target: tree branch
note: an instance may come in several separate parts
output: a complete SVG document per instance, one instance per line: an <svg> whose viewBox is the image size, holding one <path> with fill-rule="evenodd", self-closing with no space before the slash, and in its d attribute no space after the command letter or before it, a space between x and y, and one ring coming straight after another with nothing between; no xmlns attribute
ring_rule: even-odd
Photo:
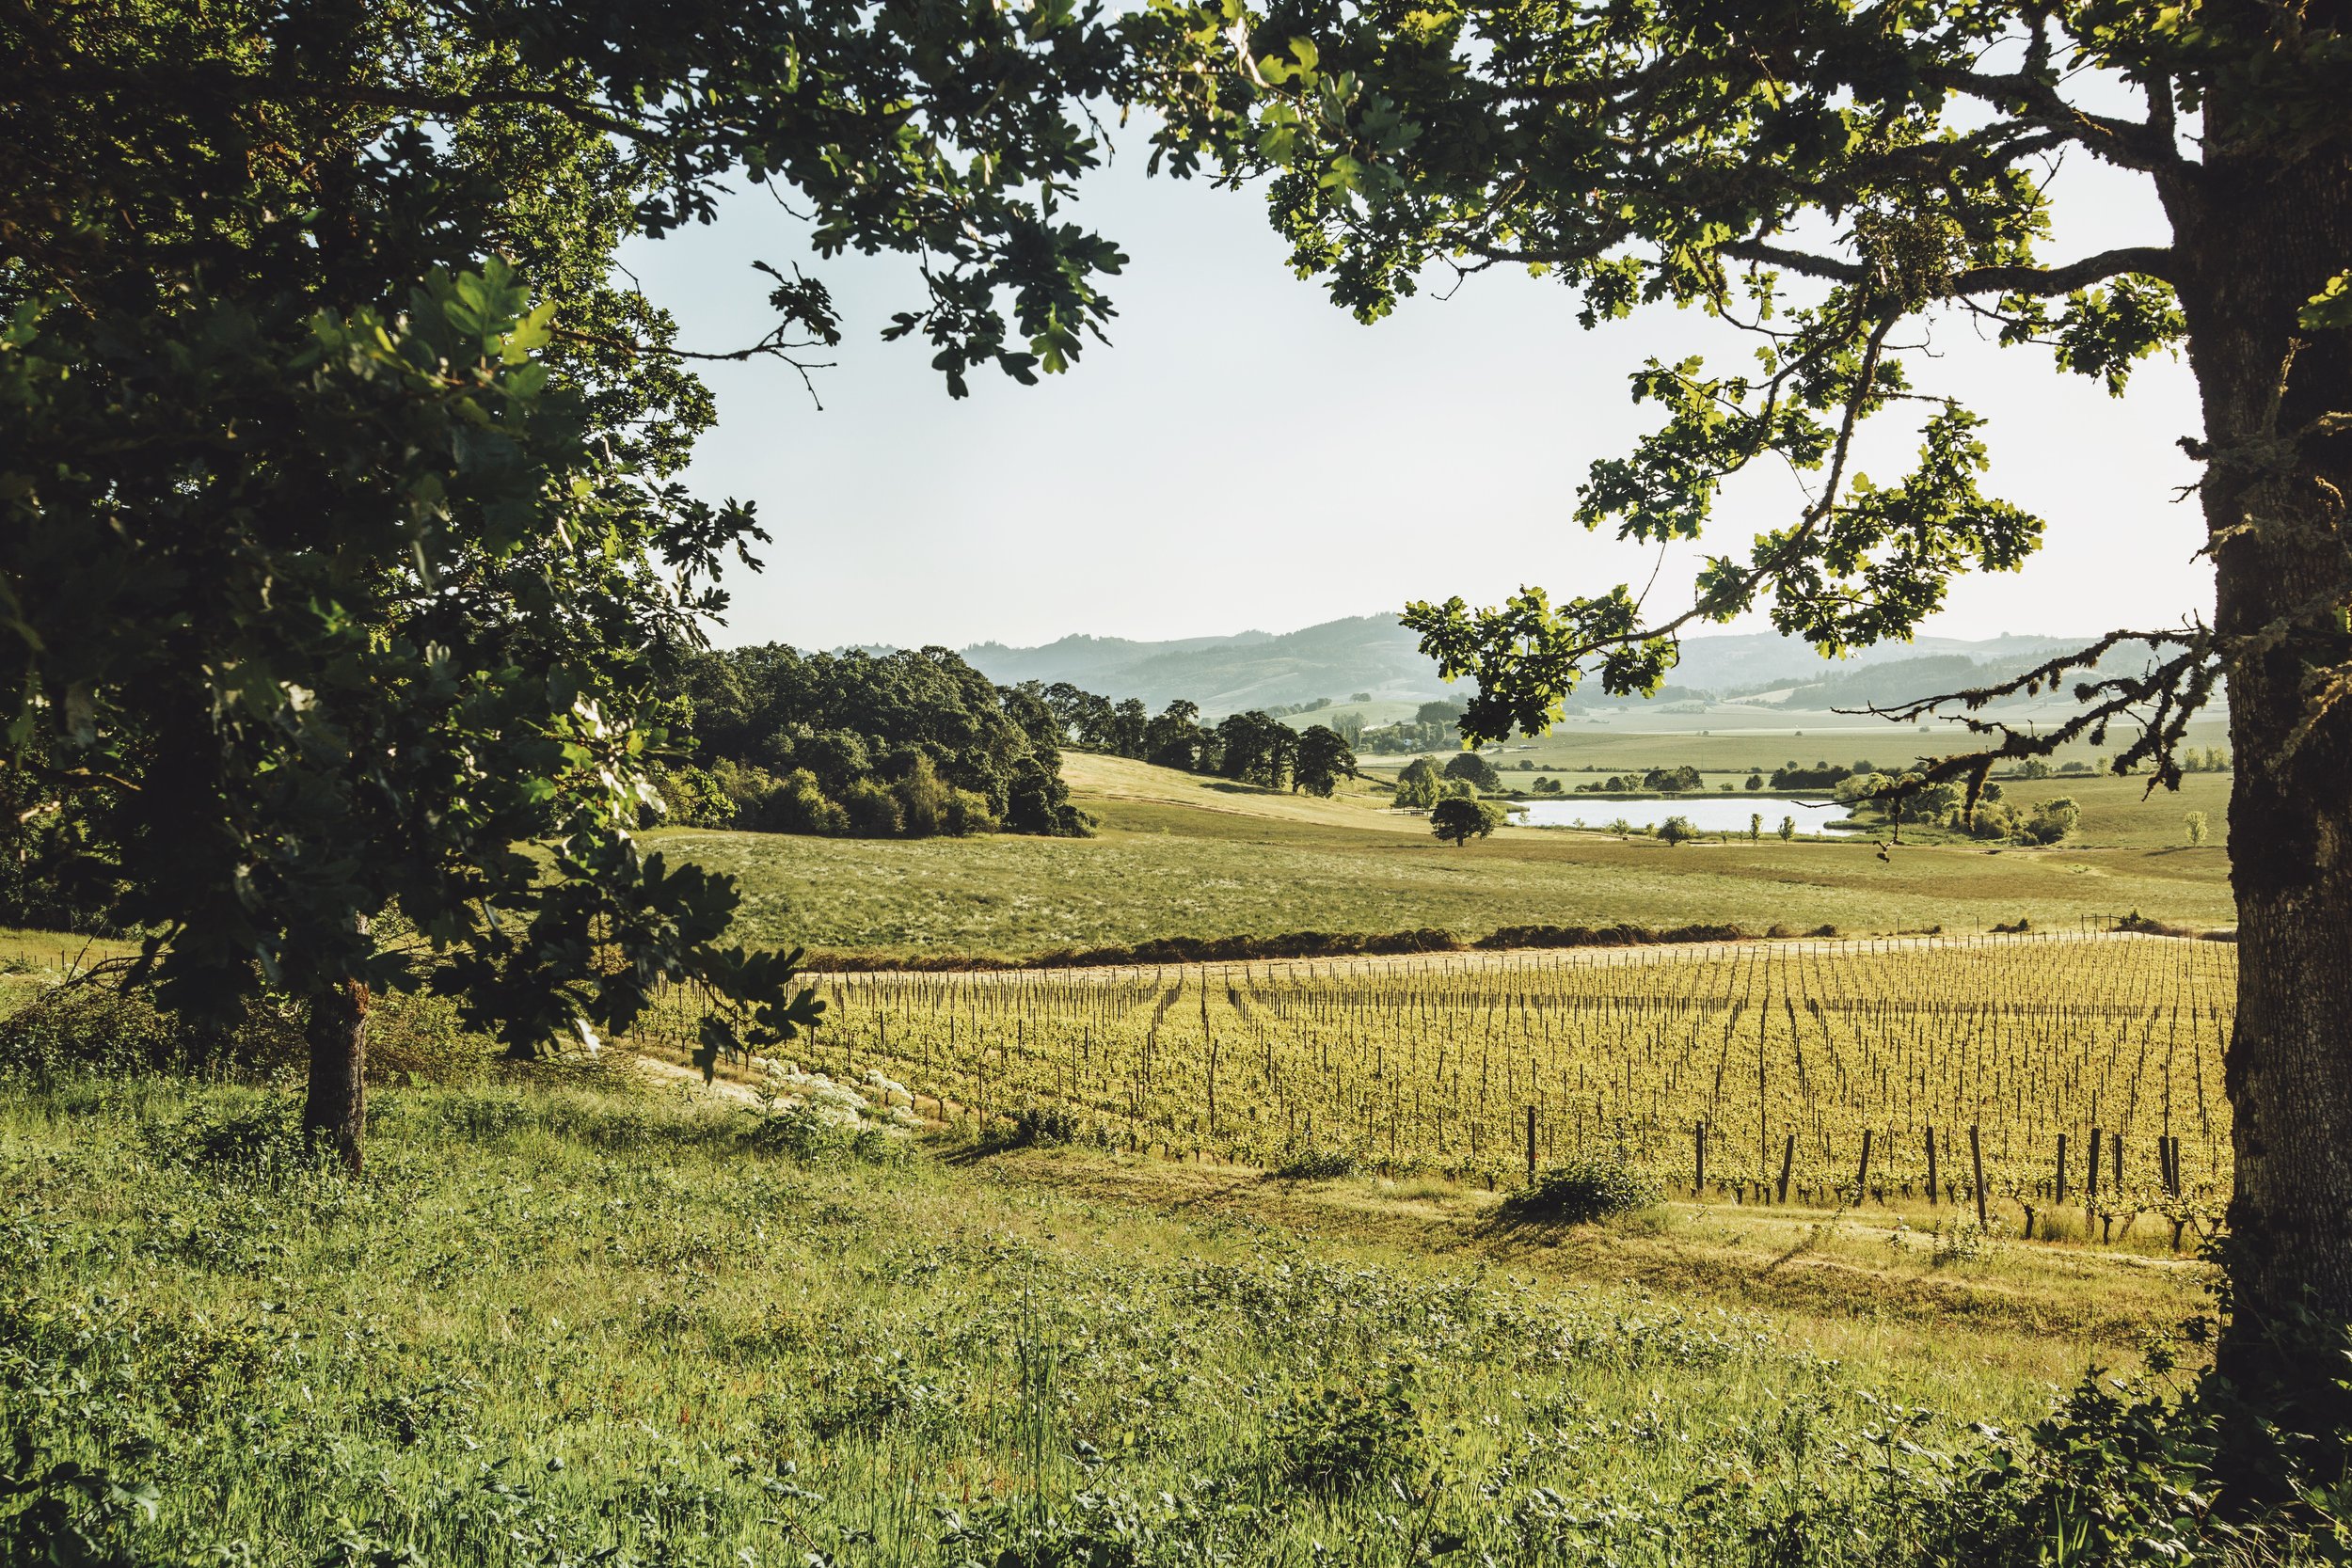
<svg viewBox="0 0 2352 1568"><path fill-rule="evenodd" d="M2058 267L1998 265L1968 268L1952 276L1948 286L1954 294L1995 293L2050 296L2069 293L2111 277L2135 273L2169 281L2172 252L2161 246L2130 246L2106 250ZM1860 285L1870 281L1871 271L1862 263L1778 246L1760 240L1733 242L1721 247L1721 254L1836 282Z"/></svg>
<svg viewBox="0 0 2352 1568"><path fill-rule="evenodd" d="M2021 106L2038 123L2061 132L2101 157L2121 166L2161 175L2186 174L2196 166L2182 156L2172 139L2159 124L2094 115L2067 101L2053 83L2023 73L1991 74L1960 68L1929 66L1919 72L1925 82L2011 111Z"/></svg>
<svg viewBox="0 0 2352 1568"><path fill-rule="evenodd" d="M1908 724L1926 717L1956 718L1976 736L1999 736L1999 744L1939 759L1919 770L1920 785L1963 778L1969 781L1968 804L1972 812L1986 776L1997 762L2043 756L2076 739L2103 742L2107 726L2121 719L2139 725L2140 736L2115 757L2114 770L2122 774L2141 759L2155 765L2149 788L2176 785L2182 774L2174 756L2190 719L2208 703L2224 668L2215 637L2201 626L2182 631L2113 631L2087 647L2052 658L2016 676L1983 687L1893 705L1845 711ZM2108 677L2077 685L2074 696L2085 708L2050 732L2021 732L2012 724L1973 716L2002 697L2058 688L2068 672L2091 668L2116 646L2143 642L2153 650L2173 645L2182 651L2140 674ZM2153 700L2153 713L2137 711Z"/></svg>

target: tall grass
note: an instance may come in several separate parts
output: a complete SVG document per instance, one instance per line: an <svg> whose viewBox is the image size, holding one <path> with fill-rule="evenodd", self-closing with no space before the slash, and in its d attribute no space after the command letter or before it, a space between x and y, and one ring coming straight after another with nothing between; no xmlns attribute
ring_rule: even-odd
<svg viewBox="0 0 2352 1568"><path fill-rule="evenodd" d="M405 1088L380 1097L367 1175L349 1180L305 1159L282 1094L144 1077L9 1085L0 1117L0 1418L20 1485L0 1495L0 1544L79 1535L97 1561L394 1564L768 1563L1862 1562L1937 1549L1978 1420L2010 1425L2046 1406L2047 1389L1951 1369L1861 1373L1793 1344L1772 1320L1547 1285L1205 1215L1187 1221L1007 1185L916 1153L867 1164L850 1145L774 1153L746 1110L607 1085Z"/></svg>

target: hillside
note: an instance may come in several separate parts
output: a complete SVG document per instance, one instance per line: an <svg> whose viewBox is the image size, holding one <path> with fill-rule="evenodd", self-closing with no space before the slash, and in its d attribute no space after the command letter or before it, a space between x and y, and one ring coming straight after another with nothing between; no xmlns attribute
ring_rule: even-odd
<svg viewBox="0 0 2352 1568"><path fill-rule="evenodd" d="M1232 636L1152 642L1073 635L1039 648L1015 649L990 642L963 650L965 660L1001 683L1064 681L1115 698L1139 697L1155 708L1180 697L1193 700L1211 715L1369 692L1375 699L1418 701L1447 694L1434 665L1418 652L1417 638L1390 616L1373 615L1334 621L1279 635L1249 630Z"/></svg>
<svg viewBox="0 0 2352 1568"><path fill-rule="evenodd" d="M1155 708L1180 697L1195 701L1211 717L1251 707L1272 707L1368 693L1375 701L1410 703L1460 693L1439 679L1434 664L1419 653L1416 637L1387 614L1336 620L1279 635L1257 631L1156 642L1074 635L1040 647L1017 648L991 641L962 649L962 658L1000 684L1063 681L1114 698L1138 697ZM1768 632L1690 638L1661 702L1765 693L1794 707L1852 705L1852 701L1892 701L1948 689L1954 676L2010 671L2079 641L2068 637L2010 636L1979 641L1935 638L1860 651L1843 661L1825 661L1805 643ZM1626 705L1593 690L1571 706L1580 709Z"/></svg>

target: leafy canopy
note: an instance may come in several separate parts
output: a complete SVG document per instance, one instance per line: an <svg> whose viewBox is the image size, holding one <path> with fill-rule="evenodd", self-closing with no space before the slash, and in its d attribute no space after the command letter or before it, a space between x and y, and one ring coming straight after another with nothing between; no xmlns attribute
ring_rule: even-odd
<svg viewBox="0 0 2352 1568"><path fill-rule="evenodd" d="M759 182L811 218L818 250L919 253L924 296L888 329L927 341L952 393L986 364L1023 381L1067 365L1110 313L1097 287L1118 252L1057 215L1067 183L1096 156L1084 102L1114 87L1120 52L1090 9L455 2L293 7L102 0L0 14L0 561L6 848L87 918L151 933L145 963L179 1005L222 1010L264 987L313 997L355 987L445 986L519 1044L628 1022L666 982L709 990L705 1058L815 1019L787 956L724 945L733 885L641 851L632 834L664 736L661 673L726 605L713 579L765 538L749 507L698 501L674 480L713 411L691 360L795 356L840 339L831 297L818 279L768 268L776 325L756 343L689 354L667 315L612 268L619 242L708 218L726 182Z"/></svg>
<svg viewBox="0 0 2352 1568"><path fill-rule="evenodd" d="M2013 570L2042 541L2042 520L1985 491L1981 416L1917 381L1933 323L1989 327L2005 342L2049 344L2061 367L2122 393L2137 362L2183 341L2179 255L2158 245L2054 256L2049 177L2063 157L2090 157L2149 177L2169 203L2200 177L2183 122L2295 147L2317 143L2352 90L2352 51L2293 7L1963 3L1865 5L1847 0L1648 0L1635 4L1154 0L1151 92L1166 113L1154 158L1178 174L1260 181L1296 272L1324 279L1334 301L1371 322L1425 285L1499 267L1520 267L1571 289L1587 327L1661 301L1709 312L1751 341L1744 364L1647 360L1630 388L1660 419L1630 453L1595 462L1578 494L1578 521L1661 547L1702 537L1727 480L1760 466L1793 471L1808 493L1788 523L1703 560L1694 603L1656 614L1626 585L1557 603L1536 587L1476 611L1458 599L1411 605L1406 618L1448 675L1477 678L1463 731L1484 739L1544 726L1588 674L1613 693L1652 692L1675 663L1679 634L1756 610L1827 655L1915 632L1961 572ZM2195 626L2118 636L2011 683L2038 690L2125 641L2150 649L2146 672L2092 682L2083 721L2053 740L1988 722L1998 753L2022 756L2148 705L2142 735L2117 766L2152 758L2169 782L2179 727L2210 692L2218 668L2212 637ZM1855 467L1857 432L1899 409L1917 420L1916 452L1904 471L1873 478ZM2305 326L2352 324L2341 277L2305 308Z"/></svg>

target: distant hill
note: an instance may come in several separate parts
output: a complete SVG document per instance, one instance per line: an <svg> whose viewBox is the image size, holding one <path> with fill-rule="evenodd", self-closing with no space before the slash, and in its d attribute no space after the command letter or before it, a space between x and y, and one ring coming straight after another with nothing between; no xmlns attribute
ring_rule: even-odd
<svg viewBox="0 0 2352 1568"><path fill-rule="evenodd" d="M1422 701L1449 693L1432 663L1418 652L1417 638L1390 616L1364 616L1335 621L1276 636L1261 631L1156 642L1073 635L1039 648L1017 649L988 642L961 650L964 659L1000 684L1064 681L1113 698L1140 697L1154 709L1178 697L1193 700L1212 716L1248 708L1294 705L1323 697L1343 700L1360 691L1377 700Z"/></svg>
<svg viewBox="0 0 2352 1568"><path fill-rule="evenodd" d="M1180 696L1194 701L1211 717L1247 708L1292 705L1327 697L1341 703L1362 691L1378 701L1422 701L1464 693L1438 679L1434 664L1418 652L1417 638L1388 614L1338 620L1279 635L1257 630L1161 642L1073 635L1032 649L983 642L961 650L964 659L1000 684L1064 681L1113 698L1139 697L1154 709ZM2012 636L1979 641L1935 638L1864 650L1841 661L1824 660L1804 643L1770 633L1691 637L1660 701L1767 694L1761 699L1793 707L1851 706L1931 694L1963 684L1972 669L1983 673L2018 669L2080 641L2063 637ZM1620 705L1590 687L1577 708Z"/></svg>

